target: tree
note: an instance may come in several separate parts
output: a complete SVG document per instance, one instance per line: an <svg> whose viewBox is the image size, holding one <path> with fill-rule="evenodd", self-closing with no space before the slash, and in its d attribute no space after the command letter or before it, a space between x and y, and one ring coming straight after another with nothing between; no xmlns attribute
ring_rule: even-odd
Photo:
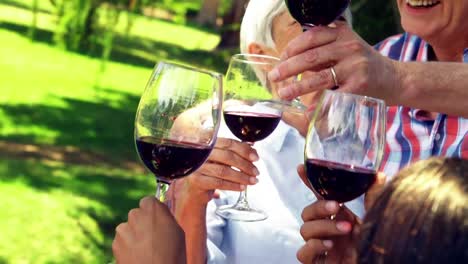
<svg viewBox="0 0 468 264"><path fill-rule="evenodd" d="M213 27L216 26L216 21L218 17L219 0L204 0L201 8L196 19L196 22L201 25L205 25Z"/></svg>
<svg viewBox="0 0 468 264"><path fill-rule="evenodd" d="M217 49L236 47L239 47L239 42L240 26L242 18L245 12L245 8L249 0L233 0L231 7L226 13L223 18L223 24L221 36L221 40L217 47Z"/></svg>
<svg viewBox="0 0 468 264"><path fill-rule="evenodd" d="M375 44L389 36L401 32L399 17L395 1L382 1L360 0L353 0L351 9L353 16L353 22L355 30L367 41L371 44Z"/></svg>

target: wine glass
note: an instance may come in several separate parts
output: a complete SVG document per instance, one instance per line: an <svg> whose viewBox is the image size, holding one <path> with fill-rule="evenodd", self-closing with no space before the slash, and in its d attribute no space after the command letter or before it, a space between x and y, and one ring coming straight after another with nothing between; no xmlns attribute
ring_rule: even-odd
<svg viewBox="0 0 468 264"><path fill-rule="evenodd" d="M294 102L283 101L279 99L277 92L278 87L284 85L293 80L289 79L283 82L275 83L268 80L267 73L279 62L278 58L263 55L247 54L237 54L231 57L230 63L225 78L224 86L225 90L224 98L223 115L226 125L235 136L242 141L252 145L256 142L268 137L274 131L281 119L283 111L296 112L303 112L302 105L298 105ZM260 221L267 218L266 213L259 209L252 208L249 204L247 198L247 187L240 195L236 204L220 206L215 213L225 218L240 221Z"/></svg>
<svg viewBox="0 0 468 264"><path fill-rule="evenodd" d="M311 27L316 26L327 26L338 18L339 18L346 9L350 3L350 0L285 0L286 5L292 17L296 20L302 25L304 31Z"/></svg>
<svg viewBox="0 0 468 264"><path fill-rule="evenodd" d="M371 185L375 182L377 173L382 159L385 141L386 110L384 101L378 99L335 91L326 90L323 95L313 115L306 138L305 153L305 161L307 177L315 192L324 199L337 201L340 205L356 198L367 192Z"/></svg>
<svg viewBox="0 0 468 264"><path fill-rule="evenodd" d="M142 162L155 176L157 181L156 198L163 201L163 192L173 180L189 175L201 166L209 155L215 144L220 123L222 100L222 74L206 71L166 62L159 62L153 71L140 100L136 114L134 135L136 143L136 150Z"/></svg>

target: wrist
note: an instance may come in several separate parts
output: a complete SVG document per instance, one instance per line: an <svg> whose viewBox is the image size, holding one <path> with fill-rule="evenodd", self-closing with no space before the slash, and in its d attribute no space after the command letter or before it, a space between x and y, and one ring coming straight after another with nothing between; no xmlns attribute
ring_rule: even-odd
<svg viewBox="0 0 468 264"><path fill-rule="evenodd" d="M190 218L202 215L205 215L206 209L208 203L211 199L210 191L205 190L201 190L197 188L193 188L189 182L178 182L176 189L172 198L172 211L176 218L181 220L186 218Z"/></svg>
<svg viewBox="0 0 468 264"><path fill-rule="evenodd" d="M414 100L417 100L419 96L419 82L415 80L417 75L416 68L412 67L413 63L409 62L396 62L397 68L397 81L394 88L395 89L396 99L395 104L407 106L413 105Z"/></svg>
<svg viewBox="0 0 468 264"><path fill-rule="evenodd" d="M383 85L387 85L388 92L387 97L385 101L388 106L395 105L400 105L402 100L404 89L402 88L406 86L404 84L406 77L406 73L404 69L404 64L398 61L388 59L391 64L390 78L389 83Z"/></svg>

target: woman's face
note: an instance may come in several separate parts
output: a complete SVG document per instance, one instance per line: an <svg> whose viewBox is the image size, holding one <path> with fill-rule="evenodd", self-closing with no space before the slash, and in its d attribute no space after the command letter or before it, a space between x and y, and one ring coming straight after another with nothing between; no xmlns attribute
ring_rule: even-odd
<svg viewBox="0 0 468 264"><path fill-rule="evenodd" d="M405 31L419 36L434 45L448 45L453 41L465 37L468 31L468 25L467 21L468 15L468 1L464 0L397 0L399 10L401 17L401 23Z"/></svg>

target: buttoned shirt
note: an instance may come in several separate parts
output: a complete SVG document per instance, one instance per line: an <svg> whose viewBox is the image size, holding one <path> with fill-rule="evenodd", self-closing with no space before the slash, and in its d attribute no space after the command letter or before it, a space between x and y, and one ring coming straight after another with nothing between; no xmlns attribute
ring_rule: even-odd
<svg viewBox="0 0 468 264"><path fill-rule="evenodd" d="M435 118L430 118L425 110L401 106L391 106L387 108L387 124L386 143L383 162L381 168L386 174L389 177L393 176L397 171L411 163L418 160L426 159L432 156L442 156L468 158L468 119L465 118L438 113ZM407 62L412 61L424 62L428 60L428 55L432 50L429 44L420 38L411 34L407 33L391 37L376 45L376 49L383 55L395 60ZM460 62L468 63L468 49L465 49L464 55ZM466 98L467 106L468 108L468 98Z"/></svg>

